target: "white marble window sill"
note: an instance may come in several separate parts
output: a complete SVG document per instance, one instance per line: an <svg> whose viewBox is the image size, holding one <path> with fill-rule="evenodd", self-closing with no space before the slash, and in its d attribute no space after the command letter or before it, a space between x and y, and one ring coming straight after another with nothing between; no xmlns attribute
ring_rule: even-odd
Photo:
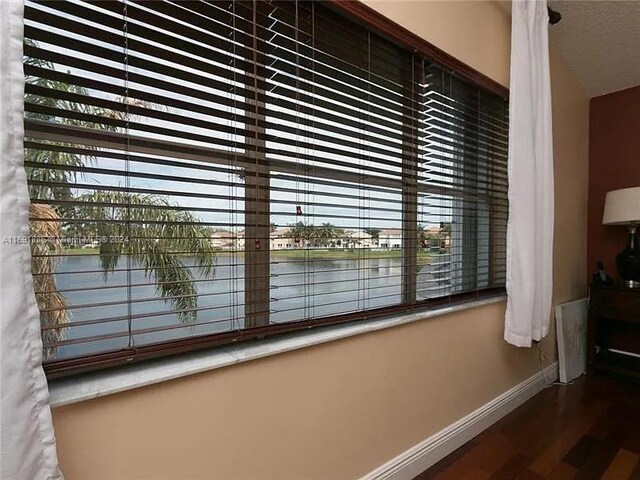
<svg viewBox="0 0 640 480"><path fill-rule="evenodd" d="M260 340L168 357L81 375L50 381L50 404L54 408L100 397L227 366L303 348L352 336L379 330L503 301L507 298L505 294L408 314L364 321L318 328L277 336Z"/></svg>

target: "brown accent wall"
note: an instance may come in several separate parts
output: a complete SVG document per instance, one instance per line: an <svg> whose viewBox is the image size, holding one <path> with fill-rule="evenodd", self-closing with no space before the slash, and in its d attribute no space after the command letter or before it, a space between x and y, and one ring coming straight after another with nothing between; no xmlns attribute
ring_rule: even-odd
<svg viewBox="0 0 640 480"><path fill-rule="evenodd" d="M511 347L503 341L504 302L299 350L53 410L61 464L67 480L352 480L370 471L516 385L556 358L554 329L541 345L543 357L536 350ZM588 142L588 97L557 54L552 54L552 70L556 203L554 302L559 303L585 296L586 221ZM508 84L510 32L508 13L492 1L367 1L380 12L504 85Z"/></svg>
<svg viewBox="0 0 640 480"><path fill-rule="evenodd" d="M594 98L590 101L589 180L588 217L588 246L587 265L589 282L597 261L602 259L609 274L614 278L618 278L615 266L615 257L624 247L627 235L626 228L618 226L602 226L602 219L605 196L608 191L622 188L640 186L640 86Z"/></svg>

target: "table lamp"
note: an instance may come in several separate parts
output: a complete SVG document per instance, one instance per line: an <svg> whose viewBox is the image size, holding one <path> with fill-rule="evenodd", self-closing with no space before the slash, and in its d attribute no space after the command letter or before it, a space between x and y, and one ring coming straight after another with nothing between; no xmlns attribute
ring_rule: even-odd
<svg viewBox="0 0 640 480"><path fill-rule="evenodd" d="M636 231L640 223L640 187L634 187L610 191L606 195L604 212L602 225L627 225L629 233L627 244L623 251L616 256L616 264L618 272L625 286L633 288L640 288L640 245L636 236Z"/></svg>

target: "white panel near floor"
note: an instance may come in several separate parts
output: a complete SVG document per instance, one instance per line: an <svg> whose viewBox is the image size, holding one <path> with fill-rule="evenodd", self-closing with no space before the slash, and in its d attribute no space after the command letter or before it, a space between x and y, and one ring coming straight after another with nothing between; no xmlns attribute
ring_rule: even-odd
<svg viewBox="0 0 640 480"><path fill-rule="evenodd" d="M566 383L578 377L586 372L587 354L587 330L588 300L587 298L556 306L556 323L559 363L559 377L561 382Z"/></svg>

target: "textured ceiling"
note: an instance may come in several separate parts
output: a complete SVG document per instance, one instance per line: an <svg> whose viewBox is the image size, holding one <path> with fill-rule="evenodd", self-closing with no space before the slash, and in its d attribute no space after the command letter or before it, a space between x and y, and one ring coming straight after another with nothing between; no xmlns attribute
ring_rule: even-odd
<svg viewBox="0 0 640 480"><path fill-rule="evenodd" d="M640 85L640 0L603 1L599 0L550 0L549 5L562 14L562 21L558 24L550 27L551 42L556 46L569 66L579 79L591 97L598 96Z"/></svg>

